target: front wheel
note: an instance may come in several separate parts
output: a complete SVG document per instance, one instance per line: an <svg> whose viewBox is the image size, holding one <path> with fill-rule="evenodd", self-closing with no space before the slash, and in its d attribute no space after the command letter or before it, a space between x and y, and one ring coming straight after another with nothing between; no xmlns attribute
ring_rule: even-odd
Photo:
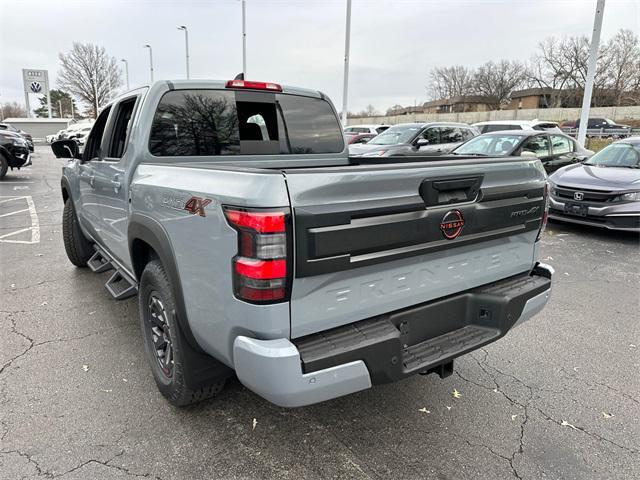
<svg viewBox="0 0 640 480"><path fill-rule="evenodd" d="M217 381L196 390L191 389L186 385L184 368L183 349L188 347L182 344L182 337L179 331L179 326L174 314L176 310L172 285L161 262L156 259L147 264L141 276L138 295L140 324L146 352L153 376L161 393L175 406L186 406L213 397L219 393L224 386L225 380Z"/></svg>
<svg viewBox="0 0 640 480"><path fill-rule="evenodd" d="M4 155L0 153L0 179L4 178L8 170L8 162Z"/></svg>
<svg viewBox="0 0 640 480"><path fill-rule="evenodd" d="M78 267L86 267L88 261L94 253L93 245L84 235L81 230L72 200L69 197L65 202L63 213L63 223L62 227L64 244L67 255L72 264Z"/></svg>

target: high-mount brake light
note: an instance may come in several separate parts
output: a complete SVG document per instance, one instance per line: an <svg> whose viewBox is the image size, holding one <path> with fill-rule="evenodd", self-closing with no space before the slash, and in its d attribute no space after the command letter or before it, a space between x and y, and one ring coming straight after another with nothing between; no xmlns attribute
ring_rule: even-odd
<svg viewBox="0 0 640 480"><path fill-rule="evenodd" d="M542 235L545 231L548 219L548 215L550 203L549 196L549 183L545 182L543 197L544 195L544 209L539 230L536 240L536 242L540 240Z"/></svg>
<svg viewBox="0 0 640 480"><path fill-rule="evenodd" d="M228 206L224 206L223 210L228 223L238 231L238 254L232 259L234 292L236 297L247 302L260 304L280 302L288 300L290 269L291 265L287 258L287 247L289 230L288 226L289 212L288 208L276 209L254 209Z"/></svg>
<svg viewBox="0 0 640 480"><path fill-rule="evenodd" d="M273 91L282 92L282 86L278 84L269 82L250 81L244 80L230 80L226 82L226 88L250 89L259 90L266 90Z"/></svg>

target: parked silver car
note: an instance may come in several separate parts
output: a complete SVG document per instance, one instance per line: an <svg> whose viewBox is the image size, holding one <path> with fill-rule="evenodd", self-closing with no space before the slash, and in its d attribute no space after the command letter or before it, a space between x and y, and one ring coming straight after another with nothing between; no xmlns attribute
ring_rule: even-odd
<svg viewBox="0 0 640 480"><path fill-rule="evenodd" d="M550 218L567 222L583 224L613 229L640 232L640 137L631 137L613 143L597 153L586 162L561 168L549 177L550 189Z"/></svg>
<svg viewBox="0 0 640 480"><path fill-rule="evenodd" d="M351 156L376 157L440 155L448 153L461 144L479 134L478 130L466 124L458 123L407 123L395 125L364 144L349 145L349 152Z"/></svg>

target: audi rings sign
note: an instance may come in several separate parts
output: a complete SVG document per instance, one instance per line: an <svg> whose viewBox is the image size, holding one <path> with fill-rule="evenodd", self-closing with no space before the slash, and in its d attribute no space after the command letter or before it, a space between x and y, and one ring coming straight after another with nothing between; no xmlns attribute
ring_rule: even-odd
<svg viewBox="0 0 640 480"><path fill-rule="evenodd" d="M49 116L51 119L51 111L49 89L48 70L24 69L22 70L23 76L23 86L25 94L25 100L28 113L31 117L31 111L29 98L30 94L42 94L46 95L49 108Z"/></svg>

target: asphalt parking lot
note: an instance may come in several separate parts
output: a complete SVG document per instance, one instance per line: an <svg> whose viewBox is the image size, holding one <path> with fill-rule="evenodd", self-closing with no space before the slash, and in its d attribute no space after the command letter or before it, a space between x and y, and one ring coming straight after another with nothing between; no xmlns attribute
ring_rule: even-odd
<svg viewBox="0 0 640 480"><path fill-rule="evenodd" d="M540 315L492 345L456 361L456 374L446 379L419 376L307 408L288 410L273 406L232 380L218 399L182 410L171 407L157 390L147 366L138 325L136 300L113 301L103 286L106 277L73 267L67 260L62 241L60 220L63 207L58 185L62 160L54 159L46 146L37 147L33 167L8 173L0 187L0 479L44 478L95 479L293 478L576 479L594 478L619 479L640 478L640 246L637 236L551 223L542 241L541 258L556 269L552 301Z"/></svg>

